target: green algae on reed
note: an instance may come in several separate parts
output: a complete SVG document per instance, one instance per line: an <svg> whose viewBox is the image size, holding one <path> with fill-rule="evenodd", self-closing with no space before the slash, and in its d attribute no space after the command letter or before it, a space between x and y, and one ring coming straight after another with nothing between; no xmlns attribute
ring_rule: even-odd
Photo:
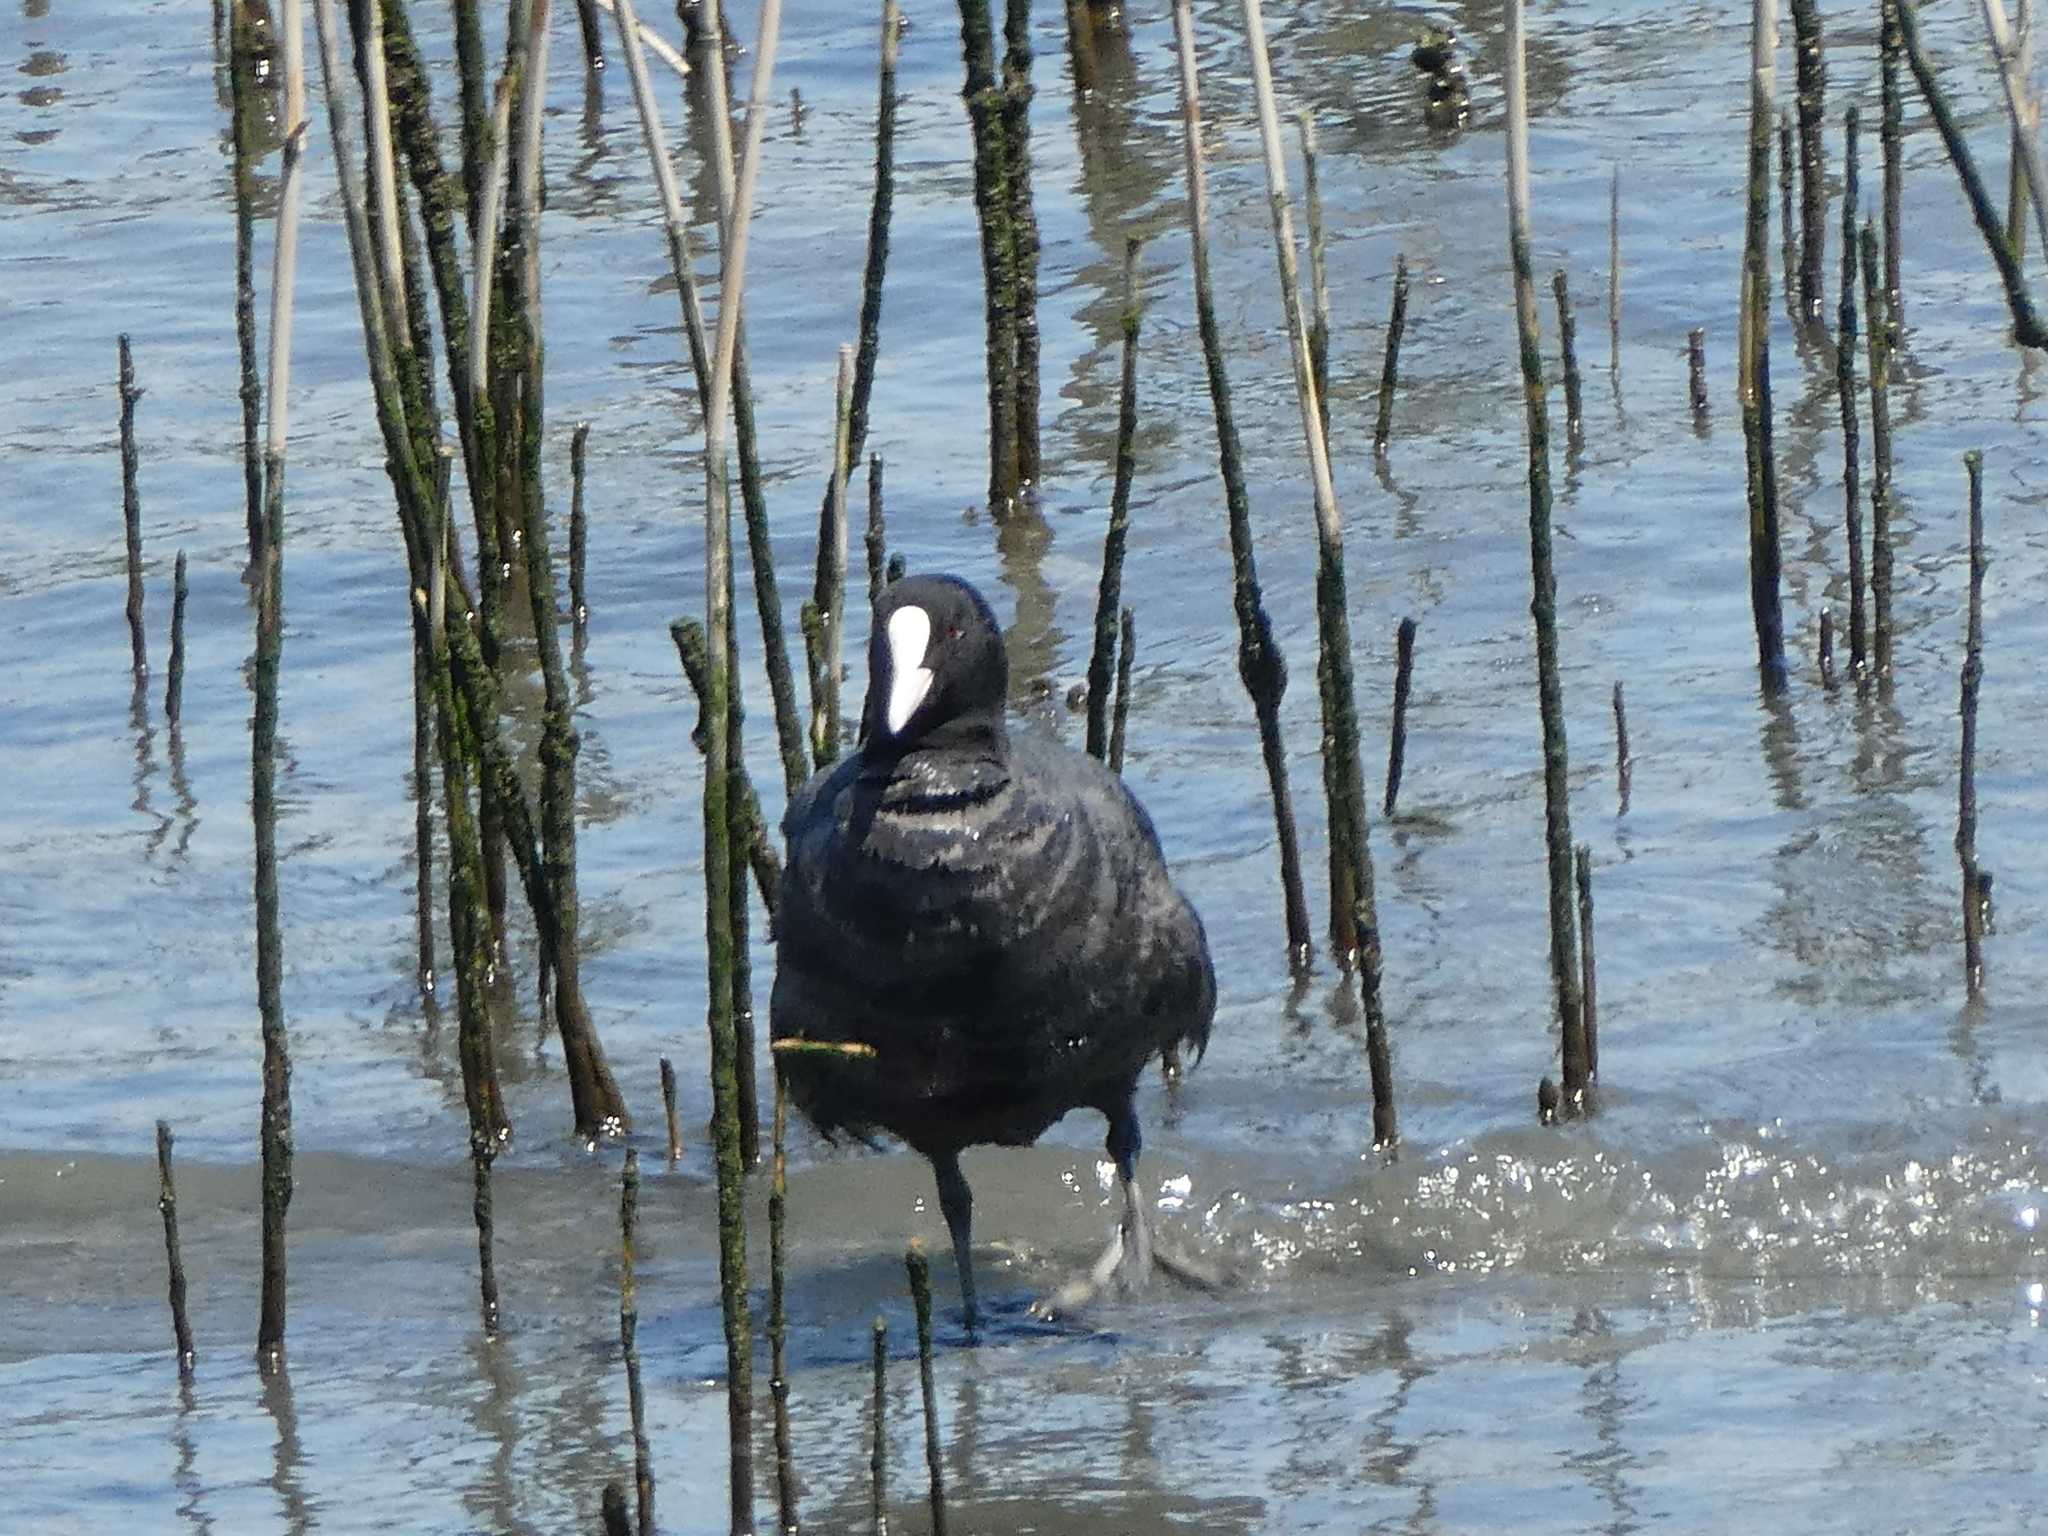
<svg viewBox="0 0 2048 1536"><path fill-rule="evenodd" d="M786 1141L788 1097L784 1074L778 1061L775 1065L775 1091L772 1128L772 1166L768 1213L770 1230L770 1309L767 1329L771 1352L771 1390L779 1527L786 1536L799 1530L797 1491L789 1409L790 1386L787 1355L788 1322L786 1288L787 1230L787 1162Z"/></svg>
<svg viewBox="0 0 2048 1536"><path fill-rule="evenodd" d="M1564 1113L1575 1116L1591 1109L1591 1090L1586 1064L1575 933L1572 844L1569 805L1568 755L1557 646L1556 583L1552 543L1548 413L1543 379L1536 295L1530 248L1526 36L1524 0L1509 0L1506 79L1509 236L1527 429L1532 599L1543 744L1550 961L1561 1040Z"/></svg>
<svg viewBox="0 0 2048 1536"><path fill-rule="evenodd" d="M1215 307L1207 237L1207 191L1191 0L1173 0L1177 73L1180 90L1194 299L1215 423L1233 569L1233 604L1239 632L1238 665L1240 678L1253 704L1274 814L1290 967L1305 972L1313 952L1280 716L1288 671L1261 594L1242 457Z"/></svg>
<svg viewBox="0 0 2048 1536"><path fill-rule="evenodd" d="M1129 503L1135 472L1135 437L1137 402L1137 351L1141 319L1136 289L1136 264L1140 242L1134 238L1126 240L1123 268L1122 344L1118 426L1115 453L1114 480L1093 624L1093 638L1088 669L1085 750L1099 760L1107 761L1113 660L1121 601L1122 573L1127 538Z"/></svg>

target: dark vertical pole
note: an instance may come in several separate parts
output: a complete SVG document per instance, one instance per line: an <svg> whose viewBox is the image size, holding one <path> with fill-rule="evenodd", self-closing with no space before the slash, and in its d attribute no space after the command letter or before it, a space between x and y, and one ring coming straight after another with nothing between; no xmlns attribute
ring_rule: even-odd
<svg viewBox="0 0 2048 1536"><path fill-rule="evenodd" d="M187 1309L187 1285L180 1244L172 1160L173 1138L167 1121L159 1119L156 1124L156 1140L160 1195L159 1206L163 1222L168 1266L168 1293L181 1379L190 1380L196 1357Z"/></svg>
<svg viewBox="0 0 2048 1536"><path fill-rule="evenodd" d="M1778 693L1787 683L1781 592L1781 558L1769 361L1770 277L1768 254L1770 155L1776 31L1775 0L1753 0L1747 211L1741 290L1739 388L1746 449L1750 594L1761 682L1766 694Z"/></svg>
<svg viewBox="0 0 2048 1536"><path fill-rule="evenodd" d="M139 490L139 452L135 437L134 408L142 393L136 385L128 334L118 337L119 430L127 577L126 615L130 631L133 671L138 677L148 674L145 628Z"/></svg>
<svg viewBox="0 0 2048 1536"><path fill-rule="evenodd" d="M1627 725L1623 683L1617 679L1612 691L1612 705L1615 727L1618 798L1618 814L1626 814L1630 796L1632 769L1632 760Z"/></svg>
<svg viewBox="0 0 2048 1536"><path fill-rule="evenodd" d="M1018 474L1022 485L1035 486L1041 478L1040 413L1041 394L1038 301L1039 230L1032 196L1030 108L1034 93L1031 81L1031 0L1006 0L1002 101L1002 144L1006 159L1004 185L1010 203L1008 225L1012 246L1015 328L1014 402Z"/></svg>
<svg viewBox="0 0 2048 1536"><path fill-rule="evenodd" d="M1396 638L1396 667L1388 764L1383 812L1387 819L1393 818L1404 768L1408 710L1411 690L1414 647L1417 630L1416 620L1412 616L1403 618L1398 624Z"/></svg>
<svg viewBox="0 0 2048 1536"><path fill-rule="evenodd" d="M1884 235L1884 311L1889 343L1896 346L1903 322L1901 275L1903 154L1903 103L1900 76L1903 48L1897 0L1880 0L1881 147L1883 170L1882 197L1882 224ZM1875 324L1875 312L1866 300L1866 309Z"/></svg>
<svg viewBox="0 0 2048 1536"><path fill-rule="evenodd" d="M185 618L188 599L187 560L184 549L177 551L174 567L173 602L170 636L170 648L164 708L167 725L178 726L182 710L182 687L186 660L185 637Z"/></svg>
<svg viewBox="0 0 2048 1536"><path fill-rule="evenodd" d="M1867 219L1859 237L1866 314L1873 470L1871 488L1871 554L1870 577L1873 636L1871 668L1882 684L1889 682L1893 659L1893 553L1890 528L1892 485L1888 396L1891 338L1896 331L1880 280L1876 233Z"/></svg>
<svg viewBox="0 0 2048 1536"><path fill-rule="evenodd" d="M1826 224L1825 154L1823 141L1826 83L1822 20L1817 0L1789 0L1795 35L1801 205L1801 261L1799 273L1800 315L1809 322L1820 320L1824 305L1823 265Z"/></svg>
<svg viewBox="0 0 2048 1536"><path fill-rule="evenodd" d="M639 1536L654 1536L654 1489L650 1445L645 1425L644 1398L637 1345L637 1304L636 1259L639 1180L637 1151L630 1147L625 1151L620 1201L621 1251L620 1292L620 1337L627 1376L630 1425L634 1448L637 1525Z"/></svg>
<svg viewBox="0 0 2048 1536"><path fill-rule="evenodd" d="M1398 375L1399 354L1404 330L1409 291L1409 280L1405 254L1397 258L1374 437L1374 453L1384 458L1390 437L1393 405Z"/></svg>
<svg viewBox="0 0 2048 1536"><path fill-rule="evenodd" d="M1099 760L1106 760L1113 660L1121 601L1121 580L1127 534L1129 501L1135 472L1136 372L1140 320L1135 279L1138 240L1126 241L1123 273L1122 368L1113 489L1095 612L1093 643L1088 671L1086 751Z"/></svg>
<svg viewBox="0 0 2048 1536"><path fill-rule="evenodd" d="M1583 445L1582 389L1576 350L1576 326L1570 303L1566 274L1560 269L1554 273L1553 284L1559 318L1561 365L1565 390L1568 444L1575 449Z"/></svg>
<svg viewBox="0 0 2048 1536"><path fill-rule="evenodd" d="M677 1105L676 1077L671 1061L666 1057L661 1057L659 1065L667 1135L667 1155L669 1166L673 1168L679 1163L682 1150Z"/></svg>
<svg viewBox="0 0 2048 1536"><path fill-rule="evenodd" d="M579 635L586 629L589 614L586 579L587 567L587 517L585 505L585 480L587 445L590 429L588 421L576 425L571 440L572 494L569 545L570 575L570 614L574 630Z"/></svg>
<svg viewBox="0 0 2048 1536"><path fill-rule="evenodd" d="M1982 587L1986 564L1982 508L1982 454L1973 450L1963 456L1969 483L1968 519L1969 575L1965 657L1960 684L1961 740L1956 844L1960 867L1967 991L1973 996L1981 993L1983 982L1983 908L1977 858L1976 744L1979 693L1983 669Z"/></svg>
<svg viewBox="0 0 2048 1536"><path fill-rule="evenodd" d="M1840 283L1837 343L1837 383L1841 417L1844 459L1845 536L1848 547L1850 673L1860 687L1869 669L1868 646L1867 581L1861 499L1858 413L1855 378L1858 260L1858 110L1852 103L1845 117Z"/></svg>
<svg viewBox="0 0 2048 1536"><path fill-rule="evenodd" d="M1703 328L1693 328L1688 333L1688 399L1697 427L1703 427L1709 406L1709 396L1705 350L1705 333Z"/></svg>
<svg viewBox="0 0 2048 1536"><path fill-rule="evenodd" d="M915 1312L919 1359L920 1390L922 1399L933 1536L944 1536L947 1529L947 1510L933 1367L931 1316L932 1309L929 1264L922 1251L914 1246L907 1252L906 1263Z"/></svg>
<svg viewBox="0 0 2048 1536"><path fill-rule="evenodd" d="M771 1391L780 1531L786 1536L799 1530L797 1493L790 1419L787 1350L786 1254L787 1192L786 1133L788 1098L784 1077L777 1062L772 1134L772 1167L769 1203L771 1288L768 1333L771 1350Z"/></svg>
<svg viewBox="0 0 2048 1536"><path fill-rule="evenodd" d="M1597 999L1590 848L1580 843L1574 851L1574 865L1581 979L1581 995L1586 1073L1589 1079L1598 1080L1598 1058Z"/></svg>
<svg viewBox="0 0 2048 1536"><path fill-rule="evenodd" d="M887 1449L886 1402L887 1323L878 1315L872 1324L872 1386L871 1411L872 1433L870 1461L871 1503L871 1519L874 1536L886 1536L888 1527L886 1512Z"/></svg>

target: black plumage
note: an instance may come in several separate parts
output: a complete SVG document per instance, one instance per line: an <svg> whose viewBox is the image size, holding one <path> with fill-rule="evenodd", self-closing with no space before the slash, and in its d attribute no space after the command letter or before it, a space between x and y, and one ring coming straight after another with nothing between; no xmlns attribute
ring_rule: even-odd
<svg viewBox="0 0 2048 1536"><path fill-rule="evenodd" d="M1173 1047L1205 1048L1215 1005L1214 976L1200 919L1170 880L1151 821L1121 779L1084 754L1004 724L1007 666L994 614L973 587L955 577L915 576L891 584L876 607L863 741L857 753L812 778L793 800L783 823L789 852L781 883L772 1023L775 1037L868 1045L874 1055L786 1052L781 1061L793 1100L824 1134L894 1135L932 1160L956 1252L971 1327L975 1308L968 1244L971 1204L957 1154L974 1144L1028 1145L1072 1108L1103 1112L1127 1203L1117 1259L1142 1272L1153 1260L1134 1181L1139 1139L1133 1092L1148 1060Z"/></svg>

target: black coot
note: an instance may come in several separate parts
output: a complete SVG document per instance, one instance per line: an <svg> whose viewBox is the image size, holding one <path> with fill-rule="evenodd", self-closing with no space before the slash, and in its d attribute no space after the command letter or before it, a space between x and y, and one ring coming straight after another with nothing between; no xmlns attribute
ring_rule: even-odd
<svg viewBox="0 0 2048 1536"><path fill-rule="evenodd" d="M874 614L863 741L857 753L810 779L783 821L788 850L778 909L778 961L771 1006L774 1037L868 1044L872 1058L799 1051L781 1058L793 1100L825 1135L897 1136L932 1161L957 1260L969 1328L977 1316L969 1250L972 1199L958 1160L974 1144L1028 1145L1071 1109L1092 1106L1108 1118L1107 1148L1117 1167L1126 1211L1109 1254L1055 1303L1076 1306L1118 1269L1139 1280L1156 1260L1134 1179L1141 1138L1132 1100L1148 1060L1183 1043L1205 1047L1214 1010L1214 977L1201 920L1170 880L1150 818L1118 778L1090 757L1044 738L1006 730L1007 664L996 619L979 592L955 576L914 576L887 587Z"/></svg>

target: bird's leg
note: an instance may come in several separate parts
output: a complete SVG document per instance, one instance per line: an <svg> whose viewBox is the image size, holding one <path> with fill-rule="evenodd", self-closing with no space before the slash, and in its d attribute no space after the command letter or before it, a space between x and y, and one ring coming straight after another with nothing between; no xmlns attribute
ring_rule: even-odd
<svg viewBox="0 0 2048 1536"><path fill-rule="evenodd" d="M950 1231L963 1303L966 1330L972 1335L978 1327L978 1312L971 1257L972 1194L961 1170L957 1152L932 1156L940 1206Z"/></svg>

